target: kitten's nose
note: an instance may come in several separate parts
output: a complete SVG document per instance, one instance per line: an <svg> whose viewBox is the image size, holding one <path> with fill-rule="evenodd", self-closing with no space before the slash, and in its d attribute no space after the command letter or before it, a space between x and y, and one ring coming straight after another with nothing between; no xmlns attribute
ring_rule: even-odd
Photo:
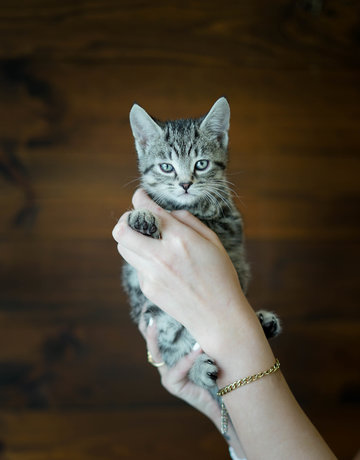
<svg viewBox="0 0 360 460"><path fill-rule="evenodd" d="M188 182L186 183L182 183L178 184L185 190L186 193L188 189L189 189L193 182Z"/></svg>

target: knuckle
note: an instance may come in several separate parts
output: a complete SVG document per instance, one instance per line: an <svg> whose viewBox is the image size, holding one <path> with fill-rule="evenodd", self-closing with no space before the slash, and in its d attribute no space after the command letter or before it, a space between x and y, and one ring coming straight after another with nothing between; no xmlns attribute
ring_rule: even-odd
<svg viewBox="0 0 360 460"><path fill-rule="evenodd" d="M158 205L155 205L154 208L153 212L158 215L164 215L166 212L163 208Z"/></svg>
<svg viewBox="0 0 360 460"><path fill-rule="evenodd" d="M139 285L142 292L143 292L144 294L147 289L148 284L145 279L141 276L142 277L138 276L139 281Z"/></svg>
<svg viewBox="0 0 360 460"><path fill-rule="evenodd" d="M150 299L153 297L154 291L153 283L150 281L146 279L140 279L139 282L140 288L146 298Z"/></svg>
<svg viewBox="0 0 360 460"><path fill-rule="evenodd" d="M174 389L171 383L167 374L164 374L163 376L162 374L160 378L161 384L170 394L174 394Z"/></svg>
<svg viewBox="0 0 360 460"><path fill-rule="evenodd" d="M119 241L125 230L126 225L123 221L119 221L114 228L112 232L112 235L115 241L119 242Z"/></svg>
<svg viewBox="0 0 360 460"><path fill-rule="evenodd" d="M189 244L187 240L183 235L179 234L178 235L174 235L174 239L175 259L180 251L182 253L188 254L189 250Z"/></svg>
<svg viewBox="0 0 360 460"><path fill-rule="evenodd" d="M178 215L179 217L188 218L189 218L193 215L187 210L178 210L177 212L176 210L176 215Z"/></svg>

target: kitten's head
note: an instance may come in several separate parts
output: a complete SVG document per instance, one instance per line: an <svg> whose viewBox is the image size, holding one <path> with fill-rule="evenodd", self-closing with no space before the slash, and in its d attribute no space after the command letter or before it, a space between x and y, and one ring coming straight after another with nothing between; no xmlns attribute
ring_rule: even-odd
<svg viewBox="0 0 360 460"><path fill-rule="evenodd" d="M136 104L132 108L130 114L130 122L135 141L138 158L139 167L142 177L142 185L146 190L159 204L171 209L194 208L200 204L205 202L216 207L216 203L226 199L225 189L227 190L224 171L227 163L227 152L230 109L227 99L223 97L217 100L207 115L197 119L190 119L161 122L149 116L146 111Z"/></svg>

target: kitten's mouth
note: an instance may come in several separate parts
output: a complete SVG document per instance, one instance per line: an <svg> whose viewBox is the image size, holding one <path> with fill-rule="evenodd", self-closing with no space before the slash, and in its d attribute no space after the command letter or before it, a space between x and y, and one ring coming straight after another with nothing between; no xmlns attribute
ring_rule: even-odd
<svg viewBox="0 0 360 460"><path fill-rule="evenodd" d="M188 203L193 202L198 199L198 197L192 193L188 191L185 191L177 196L177 200L181 202L182 203Z"/></svg>
<svg viewBox="0 0 360 460"><path fill-rule="evenodd" d="M195 195L190 192L186 190L186 191L183 192L179 194L179 196L184 197L184 196L187 197L195 197L193 196Z"/></svg>

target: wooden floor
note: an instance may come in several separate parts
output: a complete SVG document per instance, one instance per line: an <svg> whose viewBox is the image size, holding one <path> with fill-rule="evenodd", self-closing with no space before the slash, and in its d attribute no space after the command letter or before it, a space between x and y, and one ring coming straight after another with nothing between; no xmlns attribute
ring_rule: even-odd
<svg viewBox="0 0 360 460"><path fill-rule="evenodd" d="M137 177L136 158L127 115L134 100L159 118L193 117L206 113L217 98L226 94L232 109L230 178L239 195L238 203L246 223L247 246L253 274L249 296L254 307L273 309L281 316L285 332L272 343L293 392L339 458L351 460L360 446L359 300L360 96L360 4L354 0L256 0L194 1L48 0L1 0L0 11L0 460L220 459L227 458L226 445L207 420L166 393L160 385L157 372L146 363L144 343L128 316L128 306L120 284L121 261L110 233L120 214L129 208Z"/></svg>

